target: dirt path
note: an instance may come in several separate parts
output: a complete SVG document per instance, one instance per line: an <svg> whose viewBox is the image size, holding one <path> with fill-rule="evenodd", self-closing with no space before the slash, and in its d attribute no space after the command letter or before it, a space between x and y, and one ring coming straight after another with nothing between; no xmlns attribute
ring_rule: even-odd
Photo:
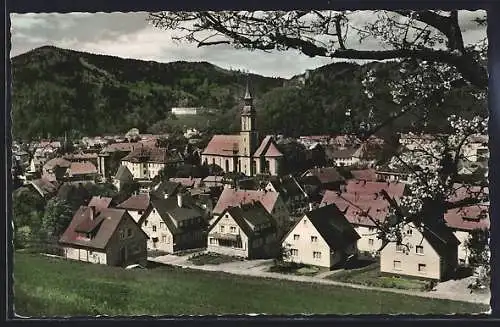
<svg viewBox="0 0 500 327"><path fill-rule="evenodd" d="M387 292L427 298L444 299L474 303L490 304L490 294L485 294L448 292L442 291L424 292L385 288L373 287L355 284L344 283L323 278L331 274L322 273L322 277L317 276L313 277L305 276L289 275L265 271L269 264L269 260L249 261L235 262L217 265L209 265L197 266L190 263L187 257L179 257L168 255L154 258L148 258L148 260L160 263L172 265L181 267L207 271L218 271L243 276L248 276L286 280L301 282L315 283L347 287L359 289ZM335 273L335 271L327 273Z"/></svg>

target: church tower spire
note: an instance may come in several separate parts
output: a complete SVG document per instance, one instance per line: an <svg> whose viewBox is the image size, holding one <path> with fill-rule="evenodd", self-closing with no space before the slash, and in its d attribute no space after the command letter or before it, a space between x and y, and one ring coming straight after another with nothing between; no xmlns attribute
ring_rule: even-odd
<svg viewBox="0 0 500 327"><path fill-rule="evenodd" d="M245 93L243 98L244 104L240 114L241 128L240 132L239 153L243 158L240 158L241 168L238 170L249 176L253 176L255 173L253 168L253 155L257 149L258 145L258 134L255 126L256 116L255 109L253 105L253 99L250 90L249 76L247 74L247 77Z"/></svg>

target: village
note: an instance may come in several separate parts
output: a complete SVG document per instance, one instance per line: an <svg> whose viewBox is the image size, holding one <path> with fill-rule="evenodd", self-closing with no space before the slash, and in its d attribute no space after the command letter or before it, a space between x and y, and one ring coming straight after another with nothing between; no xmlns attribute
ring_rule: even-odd
<svg viewBox="0 0 500 327"><path fill-rule="evenodd" d="M138 130L131 130L126 135L86 138L71 144L71 151L60 151L68 145L68 140L43 140L29 145L33 154L31 159L20 144L13 144L13 173L22 186L46 200L59 196L64 185L107 184L121 194L118 198L91 194L77 209L60 235L55 235L47 253L68 259L98 264L140 269L162 264L276 278L316 280L412 291L438 293L441 285L452 285L440 296L488 303L489 294L470 295L469 288L475 274L470 264L471 250L467 243L474 230L488 230L488 187L479 181L473 188L455 183L454 201L460 201L474 193L479 203L445 211L445 224L420 228L409 223L403 227L404 241L388 242L381 238L379 230L389 220L391 203L398 202L408 191L408 171L380 162L378 155L384 148L384 140L373 135L364 141L352 135L303 136L292 141L279 135L259 135L252 95L247 84L240 115L241 131L234 135L212 135L204 148L196 147L201 136L197 130L187 129L181 137L186 141L182 148L176 148L167 135L140 134ZM470 161L460 163L460 175L487 180L488 137L476 134L463 149ZM399 147L404 152L433 143L432 135L402 134L399 138ZM291 167L283 149L290 142L302 145L304 167ZM180 114L197 114L186 108Z"/></svg>

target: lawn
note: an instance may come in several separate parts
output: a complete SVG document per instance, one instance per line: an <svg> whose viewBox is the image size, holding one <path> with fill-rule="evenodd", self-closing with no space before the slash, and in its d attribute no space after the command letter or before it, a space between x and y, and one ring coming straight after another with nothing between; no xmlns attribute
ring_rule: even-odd
<svg viewBox="0 0 500 327"><path fill-rule="evenodd" d="M468 313L485 311L488 306L443 300L425 299L403 295L338 287L267 279L237 276L216 272L207 272L169 267L165 266L146 270L125 270L120 268L66 261L32 254L15 253L14 272L14 300L16 313L25 316L61 316L106 314L107 315L161 315L266 313L271 314L328 313L344 314L379 313Z"/></svg>
<svg viewBox="0 0 500 327"><path fill-rule="evenodd" d="M299 264L295 263L282 263L282 264L270 266L269 271L274 272L285 274L292 274L300 276L314 276L321 272L326 271L326 269L315 266Z"/></svg>
<svg viewBox="0 0 500 327"><path fill-rule="evenodd" d="M224 263L239 261L242 261L243 259L235 257L213 253L202 253L200 254L196 254L190 257L188 260L189 261L195 265L201 266L202 265L218 265Z"/></svg>
<svg viewBox="0 0 500 327"><path fill-rule="evenodd" d="M330 279L343 282L359 284L368 286L412 290L422 290L426 286L427 282L421 280L388 276L381 276L379 266L378 264L371 264L371 265L358 269L348 270L344 270L337 272L327 277Z"/></svg>

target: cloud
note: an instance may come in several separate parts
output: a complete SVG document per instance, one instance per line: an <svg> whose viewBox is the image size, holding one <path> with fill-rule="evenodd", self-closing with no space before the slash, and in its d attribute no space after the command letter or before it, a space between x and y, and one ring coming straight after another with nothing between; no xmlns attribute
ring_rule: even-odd
<svg viewBox="0 0 500 327"><path fill-rule="evenodd" d="M11 14L12 49L11 57L44 45L50 45L77 50L129 58L166 62L182 60L187 61L207 61L222 67L245 70L268 76L278 76L287 78L302 73L307 69L312 69L332 62L332 59L322 57L310 58L296 51L276 52L266 53L259 51L237 50L228 45L222 45L199 48L195 45L184 42L179 43L172 40L173 32L158 29L146 23L147 13L80 13L60 14L56 13L38 14ZM459 17L461 26L466 43L474 43L486 36L485 28L477 26L472 19L485 15L484 11L469 12L461 11ZM365 40L361 45L352 30L348 42L349 46L358 49L380 49L378 40ZM350 15L351 23L360 26L368 21L373 21L376 17L373 12L359 11Z"/></svg>

